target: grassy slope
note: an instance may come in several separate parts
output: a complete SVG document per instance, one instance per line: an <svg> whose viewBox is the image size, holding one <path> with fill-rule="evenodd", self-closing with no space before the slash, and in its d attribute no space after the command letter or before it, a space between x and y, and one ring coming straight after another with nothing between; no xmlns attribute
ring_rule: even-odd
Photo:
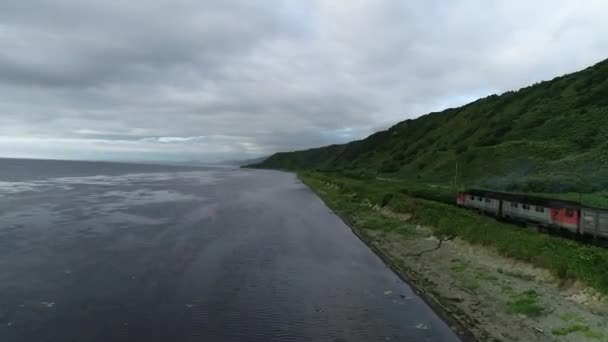
<svg viewBox="0 0 608 342"><path fill-rule="evenodd" d="M608 59L582 71L498 96L494 95L463 106L401 122L387 130L376 133L365 139L342 145L335 145L303 151L276 154L256 166L265 168L361 171L402 180L447 184L453 180L455 166L458 162L460 172L459 183L499 189L539 192L597 191L608 188Z"/></svg>
<svg viewBox="0 0 608 342"><path fill-rule="evenodd" d="M549 270L562 279L578 279L604 293L608 295L608 254L608 250L596 247L586 246L563 238L537 233L535 231L499 222L491 218L479 215L474 212L438 202L409 196L408 190L398 188L391 182L367 179L355 179L334 174L311 172L300 172L300 178L324 199L328 205L358 229L364 233L366 229L387 231L391 231L406 235L413 234L413 224L420 224L431 227L436 235L440 237L455 235L471 243L495 248L502 255L527 262ZM376 209L380 207L390 208L393 212L413 215L410 220L405 221L401 218L384 215Z"/></svg>

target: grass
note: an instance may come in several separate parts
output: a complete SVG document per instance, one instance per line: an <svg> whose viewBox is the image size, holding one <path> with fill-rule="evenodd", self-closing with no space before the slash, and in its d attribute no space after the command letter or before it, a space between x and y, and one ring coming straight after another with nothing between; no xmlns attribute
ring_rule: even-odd
<svg viewBox="0 0 608 342"><path fill-rule="evenodd" d="M453 272L460 273L464 271L468 268L468 264L467 264L463 262L458 259L453 259L452 262L452 264L450 268Z"/></svg>
<svg viewBox="0 0 608 342"><path fill-rule="evenodd" d="M558 336L565 336L574 333L578 332L582 333L585 337L593 339L603 339L605 335L602 332L591 329L588 325L582 324L574 324L566 327L558 328L552 330L552 334Z"/></svg>
<svg viewBox="0 0 608 342"><path fill-rule="evenodd" d="M512 294L513 292L513 288L511 286L507 285L504 286L503 285L501 289L503 293L508 294Z"/></svg>
<svg viewBox="0 0 608 342"><path fill-rule="evenodd" d="M552 334L559 336L565 336L574 333L578 332L582 333L585 337L593 339L603 339L606 335L600 331L594 330L586 324L585 324L583 319L579 316L573 313L564 313L559 318L566 322L571 324L565 327L556 328L552 330ZM605 321L604 324L605 327Z"/></svg>
<svg viewBox="0 0 608 342"><path fill-rule="evenodd" d="M471 291L475 292L478 288L479 290L480 285L477 279L467 278L463 279L462 278L462 282L463 286Z"/></svg>
<svg viewBox="0 0 608 342"><path fill-rule="evenodd" d="M476 278L480 280L491 282L497 281L498 279L496 276L490 273L489 273L484 269L477 269L476 272Z"/></svg>
<svg viewBox="0 0 608 342"><path fill-rule="evenodd" d="M494 248L501 255L529 263L548 270L561 279L575 279L583 282L604 294L608 293L608 250L583 244L563 238L544 234L498 221L471 211L436 201L415 197L398 183L384 180L345 177L334 173L300 172L300 178L321 196L331 208L364 233L366 229L388 232L396 232L406 236L414 235L414 226L418 224L431 228L436 237L457 236L473 244ZM384 205L385 208L397 213L410 214L411 218L407 221L383 214L378 209Z"/></svg>
<svg viewBox="0 0 608 342"><path fill-rule="evenodd" d="M545 309L540 305L538 301L540 296L533 290L529 290L519 294L512 295L511 299L507 303L507 312L514 314L522 314L528 317L537 317L541 316L545 313Z"/></svg>
<svg viewBox="0 0 608 342"><path fill-rule="evenodd" d="M560 318L561 319L566 322L573 322L582 323L583 321L583 319L579 316L573 313L565 313L559 316Z"/></svg>
<svg viewBox="0 0 608 342"><path fill-rule="evenodd" d="M497 271L499 273L524 280L531 281L535 280L535 276L518 271L513 271L505 270L501 268L498 268Z"/></svg>

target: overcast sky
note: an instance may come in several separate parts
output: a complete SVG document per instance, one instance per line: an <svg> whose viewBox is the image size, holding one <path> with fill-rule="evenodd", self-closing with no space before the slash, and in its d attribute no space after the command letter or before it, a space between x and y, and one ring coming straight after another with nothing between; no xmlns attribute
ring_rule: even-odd
<svg viewBox="0 0 608 342"><path fill-rule="evenodd" d="M139 160L207 160L238 159L359 139L402 120L467 102L487 95L514 89L581 69L608 57L608 2L604 0L517 0L503 1L469 0L442 1L324 0L274 1L140 0L48 0L10 1L0 1L0 156L44 158Z"/></svg>

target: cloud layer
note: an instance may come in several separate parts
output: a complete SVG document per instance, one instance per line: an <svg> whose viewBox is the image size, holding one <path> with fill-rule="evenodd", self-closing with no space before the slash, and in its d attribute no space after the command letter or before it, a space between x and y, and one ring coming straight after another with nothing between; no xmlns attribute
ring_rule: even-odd
<svg viewBox="0 0 608 342"><path fill-rule="evenodd" d="M153 160L215 160L256 157L277 151L304 148L356 139L401 120L467 102L481 96L506 91L582 68L608 57L608 21L604 19L608 4L602 0L575 2L567 0L498 2L477 0L404 2L388 0L234 1L173 0L141 1L32 0L0 2L0 155L22 157Z"/></svg>

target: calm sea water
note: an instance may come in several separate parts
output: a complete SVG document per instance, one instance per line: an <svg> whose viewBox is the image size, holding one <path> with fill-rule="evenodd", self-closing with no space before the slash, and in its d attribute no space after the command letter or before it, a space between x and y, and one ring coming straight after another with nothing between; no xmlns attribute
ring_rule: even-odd
<svg viewBox="0 0 608 342"><path fill-rule="evenodd" d="M121 164L0 159L0 341L388 341L453 341L458 339L434 313L372 253L294 175L282 172Z"/></svg>

